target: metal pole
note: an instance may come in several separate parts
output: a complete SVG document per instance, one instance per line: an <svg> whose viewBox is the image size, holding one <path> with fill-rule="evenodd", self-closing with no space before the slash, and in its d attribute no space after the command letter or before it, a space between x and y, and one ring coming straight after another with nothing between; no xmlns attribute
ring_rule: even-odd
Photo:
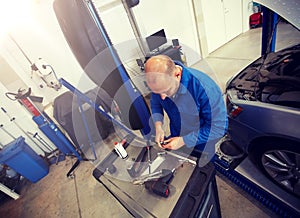
<svg viewBox="0 0 300 218"><path fill-rule="evenodd" d="M39 136L38 135L37 131L35 134L34 132L34 134L28 131L27 132L28 134L32 136L32 137L37 139L48 151L52 152L54 150L49 146L51 145L47 145L49 144Z"/></svg>
<svg viewBox="0 0 300 218"><path fill-rule="evenodd" d="M67 88L82 101L86 102L87 103L97 111L99 112L114 123L116 124L128 133L132 135L137 135L125 125L119 121L115 119L114 118L110 113L105 111L103 108L98 105L88 97L81 92L72 85L62 78L58 80L61 84Z"/></svg>
<svg viewBox="0 0 300 218"><path fill-rule="evenodd" d="M78 103L80 110L81 117L84 124L85 129L87 134L89 143L91 148L92 148L93 154L95 159L93 160L97 160L97 157L95 149L93 140L91 136L87 121L84 113L84 110L83 110L81 101L78 97Z"/></svg>
<svg viewBox="0 0 300 218"><path fill-rule="evenodd" d="M12 36L11 34L8 34L9 37L15 44L24 56L30 64L32 67L32 62L24 51Z"/></svg>
<svg viewBox="0 0 300 218"><path fill-rule="evenodd" d="M137 112L138 116L140 120L144 127L140 130L142 134L145 138L148 138L154 128L153 127L153 122L149 122L151 116L148 107L144 101L142 96L138 91L135 86L131 81L127 73L125 68L121 62L121 61L111 42L105 29L96 11L94 4L90 1L89 0L86 4L94 20L102 35L107 46L108 51L110 52L122 79L124 83L124 85L130 97L133 102L133 105ZM61 83L62 79L60 79Z"/></svg>
<svg viewBox="0 0 300 218"><path fill-rule="evenodd" d="M16 200L21 196L6 186L1 183L0 184L0 191L1 191L8 195L15 200Z"/></svg>
<svg viewBox="0 0 300 218"><path fill-rule="evenodd" d="M276 34L278 20L278 16L276 13L265 7L262 7L263 11L263 16L262 35L262 46L261 55L263 55L267 54L271 52L274 52L275 48Z"/></svg>
<svg viewBox="0 0 300 218"><path fill-rule="evenodd" d="M11 117L3 107L1 107L1 110L7 115L11 122L13 122L26 136L40 149L44 154L45 156L46 154L46 152L32 139L29 134L27 134L23 128L15 121L15 117ZM16 138L12 136L14 139Z"/></svg>
<svg viewBox="0 0 300 218"><path fill-rule="evenodd" d="M128 7L126 0L122 0L122 3L126 12L131 26L137 41L141 51L142 51L143 55L146 56L146 54L143 41L142 42L142 37L136 21L134 14L132 13L132 9Z"/></svg>
<svg viewBox="0 0 300 218"><path fill-rule="evenodd" d="M4 125L2 124L1 123L0 127L2 130L12 138L15 140L17 138L15 137L5 129L4 130Z"/></svg>

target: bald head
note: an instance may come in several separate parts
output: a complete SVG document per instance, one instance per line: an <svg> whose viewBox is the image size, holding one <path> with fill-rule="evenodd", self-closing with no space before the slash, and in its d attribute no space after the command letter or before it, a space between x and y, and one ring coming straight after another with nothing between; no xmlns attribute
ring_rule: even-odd
<svg viewBox="0 0 300 218"><path fill-rule="evenodd" d="M163 55L159 55L149 58L145 65L146 79L147 84L150 89L155 93L160 94L162 99L166 98L165 97L173 95L177 90L179 86L180 82L181 70L182 69L180 66L176 66L172 59L170 57Z"/></svg>
<svg viewBox="0 0 300 218"><path fill-rule="evenodd" d="M145 72L148 73L164 73L170 75L171 75L175 68L175 65L171 58L165 55L156 55L158 56L153 56L150 58L148 60L145 65Z"/></svg>

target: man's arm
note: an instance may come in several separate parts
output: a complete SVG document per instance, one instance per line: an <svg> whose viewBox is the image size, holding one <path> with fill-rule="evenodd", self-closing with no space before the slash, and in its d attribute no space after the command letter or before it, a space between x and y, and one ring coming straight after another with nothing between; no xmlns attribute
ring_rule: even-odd
<svg viewBox="0 0 300 218"><path fill-rule="evenodd" d="M152 94L151 100L150 101L152 117L155 124L155 142L157 142L160 147L160 142L163 142L164 140L165 134L163 128L163 120L164 118L163 109L160 103L159 104L159 100L155 94Z"/></svg>
<svg viewBox="0 0 300 218"><path fill-rule="evenodd" d="M199 123L199 129L197 129L183 136L183 140L186 146L189 147L193 147L200 144L205 144L209 138L210 136L212 118L211 117L211 108L209 100L206 94L201 94L203 95L198 95L200 96L198 100L200 105L199 118L200 122Z"/></svg>
<svg viewBox="0 0 300 218"><path fill-rule="evenodd" d="M188 147L192 147L196 145L205 144L209 141L214 140L221 138L225 134L227 127L227 119L226 106L225 106L221 91L217 85L216 86L206 89L199 93L198 97L198 101L200 105L199 117L201 121L200 124L199 130L196 130L184 136L183 137L184 142Z"/></svg>

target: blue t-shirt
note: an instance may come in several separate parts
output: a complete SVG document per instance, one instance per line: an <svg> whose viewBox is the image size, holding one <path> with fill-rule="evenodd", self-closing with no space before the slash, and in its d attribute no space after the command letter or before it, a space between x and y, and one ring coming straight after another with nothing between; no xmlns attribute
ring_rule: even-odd
<svg viewBox="0 0 300 218"><path fill-rule="evenodd" d="M226 109L220 88L211 78L202 72L194 69L185 67L181 63L175 62L182 67L182 76L179 89L175 95L171 97L166 97L163 101L159 94L152 93L150 102L152 115L154 122L159 121L163 122L163 109L169 117L170 123L170 127L171 137L182 136L186 146L191 147L204 144L209 141L215 140L221 138L226 132L228 123Z"/></svg>

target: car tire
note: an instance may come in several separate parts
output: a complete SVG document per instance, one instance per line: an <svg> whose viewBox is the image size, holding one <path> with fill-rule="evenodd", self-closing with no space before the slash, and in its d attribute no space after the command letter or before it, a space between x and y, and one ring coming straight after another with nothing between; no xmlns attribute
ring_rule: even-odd
<svg viewBox="0 0 300 218"><path fill-rule="evenodd" d="M253 151L251 154L252 159L256 163L266 176L276 184L282 188L286 191L300 198L300 144L286 140L273 140L259 143L259 145L254 147Z"/></svg>

